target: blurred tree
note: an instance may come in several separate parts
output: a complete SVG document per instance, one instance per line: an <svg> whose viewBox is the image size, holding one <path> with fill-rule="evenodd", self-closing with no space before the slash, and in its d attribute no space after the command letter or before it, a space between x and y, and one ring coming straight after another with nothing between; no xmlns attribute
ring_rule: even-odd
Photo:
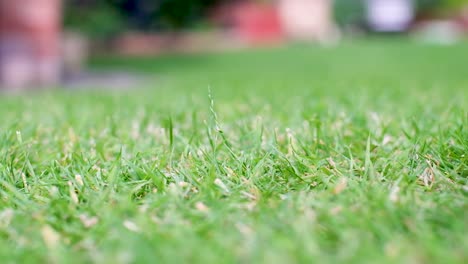
<svg viewBox="0 0 468 264"><path fill-rule="evenodd" d="M443 16L452 14L460 9L465 6L468 6L468 0L418 0L414 2L416 2L416 6L419 13L423 15L436 16L441 15Z"/></svg>
<svg viewBox="0 0 468 264"><path fill-rule="evenodd" d="M468 6L468 1L466 0L440 0L441 3L446 10L457 10L463 7Z"/></svg>
<svg viewBox="0 0 468 264"><path fill-rule="evenodd" d="M366 0L334 0L334 14L336 21L341 27L348 26L359 26L365 24L366 4ZM468 0L413 0L415 7L416 13L421 14L437 14L447 12L452 12L464 6L468 5Z"/></svg>
<svg viewBox="0 0 468 264"><path fill-rule="evenodd" d="M120 14L119 10L105 1L99 0L65 0L64 21L65 27L88 35L92 37L106 37L115 34L122 30L125 26L124 16Z"/></svg>
<svg viewBox="0 0 468 264"><path fill-rule="evenodd" d="M364 15L365 17L365 0L334 0L334 16L336 21L338 25L342 27L349 26L355 26L362 25L365 20Z"/></svg>
<svg viewBox="0 0 468 264"><path fill-rule="evenodd" d="M162 30L166 29L175 30L186 27L191 27L202 18L208 9L217 3L224 0L65 0L65 25L71 28L79 30L92 36L105 35L111 35L118 32L130 29L145 30Z"/></svg>
<svg viewBox="0 0 468 264"><path fill-rule="evenodd" d="M200 22L208 9L223 1L236 1L234 0L65 0L65 26L82 32L94 37L104 37L128 30L142 30L146 31L155 30L175 30L183 28L192 28ZM363 24L365 20L365 4L366 0L334 0L335 6L334 10L337 23L341 26L351 25L358 26ZM414 1L417 12L430 13L438 13L453 10L467 4L467 0L412 0Z"/></svg>
<svg viewBox="0 0 468 264"><path fill-rule="evenodd" d="M156 0L152 1L142 0L108 0L108 2L113 8L117 9L126 21L127 26L131 28L137 28L142 30L146 30L150 29L154 26L155 22L155 14L157 14L159 10L160 2L162 1Z"/></svg>

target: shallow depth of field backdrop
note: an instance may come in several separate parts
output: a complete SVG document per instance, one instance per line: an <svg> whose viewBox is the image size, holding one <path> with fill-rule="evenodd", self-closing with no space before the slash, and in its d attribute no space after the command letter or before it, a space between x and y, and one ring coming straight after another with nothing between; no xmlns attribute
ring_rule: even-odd
<svg viewBox="0 0 468 264"><path fill-rule="evenodd" d="M432 41L418 34L378 34L365 37L366 29L343 36L341 42L273 44L235 47L225 50L188 52L183 48L155 54L132 56L103 49L114 36L99 37L87 31L95 46L86 66L63 82L64 87L0 94L0 256L4 263L181 263L458 263L467 261L468 122L468 45L462 33L437 24ZM170 25L187 27L180 16L180 21ZM153 43L154 39L139 36L139 40ZM158 22L146 32L160 29ZM179 17L171 12L167 17Z"/></svg>

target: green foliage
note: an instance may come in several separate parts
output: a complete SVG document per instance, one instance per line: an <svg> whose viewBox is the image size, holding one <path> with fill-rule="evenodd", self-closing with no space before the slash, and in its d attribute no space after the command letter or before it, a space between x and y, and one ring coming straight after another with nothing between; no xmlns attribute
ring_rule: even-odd
<svg viewBox="0 0 468 264"><path fill-rule="evenodd" d="M123 31L132 30L171 30L185 28L193 28L200 24L209 9L223 0L156 0L152 1L146 0L104 0L100 1L68 0L65 3L65 26L72 29L78 30L94 37L106 37ZM362 25L365 21L365 0L334 0L334 15L337 22L340 26L353 25ZM414 0L417 12L441 12L450 11L461 7L465 4L465 0Z"/></svg>
<svg viewBox="0 0 468 264"><path fill-rule="evenodd" d="M212 7L216 3L220 0L170 0L142 1L117 0L93 1L68 0L65 4L65 26L71 28L76 29L92 36L108 36L120 32L133 29L142 30L152 30L179 29L183 27L193 27L206 13L208 8Z"/></svg>
<svg viewBox="0 0 468 264"><path fill-rule="evenodd" d="M126 27L124 17L120 14L119 10L110 5L105 2L99 2L96 4L81 5L71 1L66 1L65 6L64 23L66 28L74 30L83 33L92 37L105 37L110 36L122 31Z"/></svg>
<svg viewBox="0 0 468 264"><path fill-rule="evenodd" d="M442 1L442 3L443 7L449 10L456 10L463 7L467 7L468 6L468 2L465 0L444 0L446 1Z"/></svg>
<svg viewBox="0 0 468 264"><path fill-rule="evenodd" d="M153 15L156 16L160 16L156 19L158 19L160 24L172 28L178 28L190 26L196 21L202 18L205 13L209 7L218 2L221 2L218 0L197 0L193 1L179 0L162 0L158 12Z"/></svg>
<svg viewBox="0 0 468 264"><path fill-rule="evenodd" d="M340 26L354 25L362 25L366 20L366 0L334 0L334 15L335 19ZM413 0L414 7L417 14L422 13L431 13L452 12L468 4L467 3L466 0Z"/></svg>
<svg viewBox="0 0 468 264"><path fill-rule="evenodd" d="M357 25L361 24L365 22L365 0L334 0L334 16L336 21L340 26L353 25Z"/></svg>

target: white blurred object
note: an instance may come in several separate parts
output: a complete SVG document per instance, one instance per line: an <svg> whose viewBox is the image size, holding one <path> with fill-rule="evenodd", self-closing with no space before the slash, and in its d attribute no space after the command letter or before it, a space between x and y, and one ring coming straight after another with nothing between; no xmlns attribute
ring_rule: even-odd
<svg viewBox="0 0 468 264"><path fill-rule="evenodd" d="M414 32L414 36L419 40L429 43L444 45L450 45L454 44L462 39L463 35L463 29L460 25L453 21L447 20L436 20L423 23L421 25L417 26Z"/></svg>
<svg viewBox="0 0 468 264"><path fill-rule="evenodd" d="M414 6L412 0L367 0L367 19L370 26L373 30L381 32L398 32L405 31L410 25L414 18Z"/></svg>

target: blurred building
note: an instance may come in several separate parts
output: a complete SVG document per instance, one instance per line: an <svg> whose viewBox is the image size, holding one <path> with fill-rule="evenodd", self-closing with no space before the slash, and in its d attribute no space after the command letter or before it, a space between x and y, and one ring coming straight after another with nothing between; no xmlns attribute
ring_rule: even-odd
<svg viewBox="0 0 468 264"><path fill-rule="evenodd" d="M60 42L61 0L0 0L0 87L5 87L11 89L19 89L27 87L36 87L42 85L48 85L58 83L60 76Z"/></svg>

